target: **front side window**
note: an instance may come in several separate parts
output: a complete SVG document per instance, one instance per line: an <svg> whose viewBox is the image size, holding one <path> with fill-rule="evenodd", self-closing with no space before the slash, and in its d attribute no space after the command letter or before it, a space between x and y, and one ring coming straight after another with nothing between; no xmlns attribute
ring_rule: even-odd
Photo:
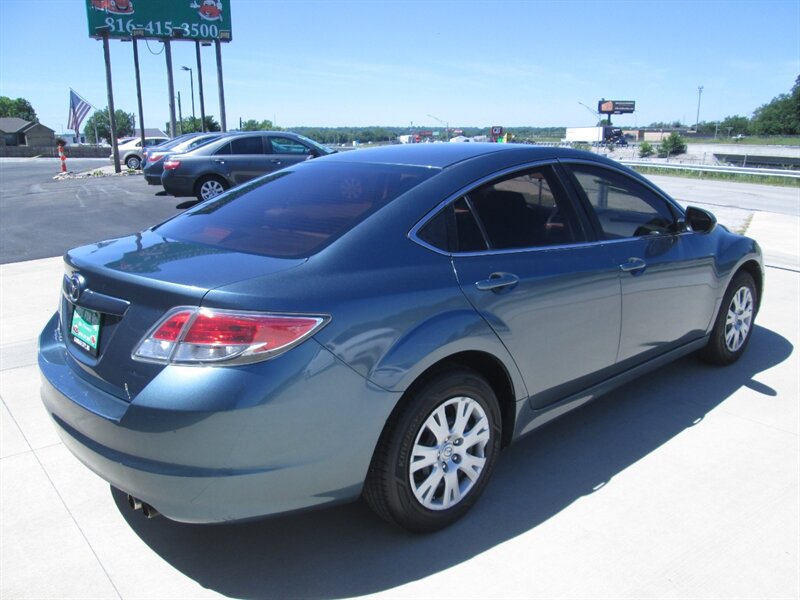
<svg viewBox="0 0 800 600"><path fill-rule="evenodd" d="M293 139L284 137L271 137L270 140L272 147L272 153L277 154L294 154L303 155L309 153L310 149L301 143Z"/></svg>
<svg viewBox="0 0 800 600"><path fill-rule="evenodd" d="M570 169L599 223L605 239L616 239L675 232L675 215L666 201L644 186L622 174L598 167L579 165L572 165Z"/></svg>

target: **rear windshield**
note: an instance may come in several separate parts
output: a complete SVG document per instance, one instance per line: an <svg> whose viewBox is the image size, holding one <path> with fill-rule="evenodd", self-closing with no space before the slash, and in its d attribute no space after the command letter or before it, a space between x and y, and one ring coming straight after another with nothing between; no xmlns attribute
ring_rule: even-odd
<svg viewBox="0 0 800 600"><path fill-rule="evenodd" d="M416 166L348 163L341 162L329 163L314 160L262 177L199 205L157 227L155 231L161 235L179 241L208 245L240 252L288 258L298 258L310 256L345 233L373 212L436 173L437 169Z"/></svg>

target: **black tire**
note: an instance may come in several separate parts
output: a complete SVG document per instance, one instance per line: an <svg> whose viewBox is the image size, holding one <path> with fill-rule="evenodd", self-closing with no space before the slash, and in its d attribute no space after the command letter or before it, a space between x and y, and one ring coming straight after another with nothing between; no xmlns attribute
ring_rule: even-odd
<svg viewBox="0 0 800 600"><path fill-rule="evenodd" d="M446 527L460 518L475 504L490 478L500 449L501 435L501 416L496 396L486 380L473 371L455 366L428 380L420 386L409 391L400 408L390 418L379 441L368 472L363 495L371 508L385 520L414 532L430 532ZM438 423L437 419L446 419L448 427L439 429L442 439L435 439L430 424ZM456 411L462 411L461 419L456 419ZM426 459L420 453L429 448ZM413 460L416 448L419 460Z"/></svg>
<svg viewBox="0 0 800 600"><path fill-rule="evenodd" d="M129 156L125 161L126 166L127 168L136 170L141 167L141 159L137 156Z"/></svg>
<svg viewBox="0 0 800 600"><path fill-rule="evenodd" d="M220 177L212 175L208 175L198 180L195 186L195 194L199 201L203 201L216 196L228 189L228 185L226 181Z"/></svg>
<svg viewBox="0 0 800 600"><path fill-rule="evenodd" d="M701 352L702 359L710 363L720 365L728 365L739 359L744 352L751 338L758 305L757 290L752 276L748 272L740 271L735 275L726 291L707 345Z"/></svg>

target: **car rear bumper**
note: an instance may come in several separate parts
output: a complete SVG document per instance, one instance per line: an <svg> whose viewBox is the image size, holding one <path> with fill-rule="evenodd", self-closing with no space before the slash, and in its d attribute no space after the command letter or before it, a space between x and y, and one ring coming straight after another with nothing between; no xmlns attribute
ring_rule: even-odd
<svg viewBox="0 0 800 600"><path fill-rule="evenodd" d="M295 511L327 503L354 500L359 494L380 432L399 395L375 387L335 358L312 339L273 360L248 366L223 368L165 367L138 396L127 402L102 391L77 374L58 336L56 315L40 336L39 364L42 377L41 397L66 447L90 469L117 488L148 503L168 518L182 522L207 523L240 520Z"/></svg>
<svg viewBox="0 0 800 600"><path fill-rule="evenodd" d="M195 179L186 177L177 176L173 173L166 172L160 179L161 184L168 193L174 196L182 197L185 196L194 196L195 194L194 188L195 184Z"/></svg>

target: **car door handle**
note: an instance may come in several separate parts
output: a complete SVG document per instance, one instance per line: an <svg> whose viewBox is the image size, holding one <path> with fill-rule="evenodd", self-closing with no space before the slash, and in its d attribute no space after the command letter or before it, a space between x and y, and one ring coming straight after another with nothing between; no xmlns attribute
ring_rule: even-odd
<svg viewBox="0 0 800 600"><path fill-rule="evenodd" d="M628 259L628 261L620 265L620 269L625 272L632 272L633 274L637 274L641 272L646 268L647 264L644 260L639 258L633 257Z"/></svg>
<svg viewBox="0 0 800 600"><path fill-rule="evenodd" d="M475 283L476 288L481 291L496 291L494 292L504 291L512 289L519 283L519 279L515 274L497 272L491 274L488 279L482 280Z"/></svg>
<svg viewBox="0 0 800 600"><path fill-rule="evenodd" d="M280 165L281 164L282 164L281 160L275 159L273 159L272 158L271 163Z"/></svg>
<svg viewBox="0 0 800 600"><path fill-rule="evenodd" d="M225 160L221 159L215 159L214 162L220 164L225 164Z"/></svg>

